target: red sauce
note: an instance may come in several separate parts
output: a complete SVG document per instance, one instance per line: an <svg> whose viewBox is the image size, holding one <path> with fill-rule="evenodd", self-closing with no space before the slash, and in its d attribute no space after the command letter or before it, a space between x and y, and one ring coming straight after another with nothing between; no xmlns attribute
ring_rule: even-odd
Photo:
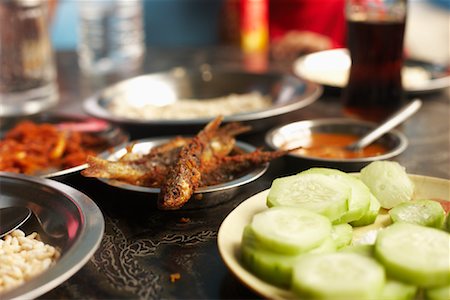
<svg viewBox="0 0 450 300"><path fill-rule="evenodd" d="M283 145L282 149L290 149L296 147L302 146L303 148L293 151L294 154L298 154L303 156L307 156L323 158L330 158L334 159L347 158L347 159L377 156L386 153L387 149L382 145L375 143L372 144L359 151L350 151L345 149L346 146L356 141L360 137L358 136L349 134L329 133L312 133Z"/></svg>

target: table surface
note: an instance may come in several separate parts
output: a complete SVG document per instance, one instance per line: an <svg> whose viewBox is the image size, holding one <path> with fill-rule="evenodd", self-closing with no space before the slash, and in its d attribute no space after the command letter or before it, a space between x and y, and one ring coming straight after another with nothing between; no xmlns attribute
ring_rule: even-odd
<svg viewBox="0 0 450 300"><path fill-rule="evenodd" d="M148 196L114 189L95 179L87 179L80 176L69 179L66 183L82 191L94 200L103 212L106 224L104 237L99 248L87 264L76 274L56 288L40 297L40 299L125 299L129 298L226 299L259 298L255 294L236 279L228 270L222 261L217 248L217 232L224 218L238 205L250 196L268 188L274 178L301 171L305 166L280 158L270 164L268 171L260 178L240 189L236 195L226 203L211 208L168 212L157 210L153 199ZM424 104L421 110L399 128L409 139L409 147L396 160L406 167L409 173L445 178L450 179L450 144L449 123L450 111L449 90L444 90L436 93L421 95ZM179 66L194 68L206 63L212 65L223 65L240 69L245 68L245 57L236 49L228 47L205 49L149 49L143 68L136 74L162 71ZM57 56L58 74L61 99L57 111L82 113L82 101L97 89L132 74L99 78L91 78L81 75L78 69L76 53L71 52L59 52ZM279 118L278 123L300 120L342 116L338 90L325 89L325 93L312 105ZM256 146L264 146L264 131L259 131L240 138ZM285 72L291 72L291 63L270 63L269 70ZM181 278L172 283L169 277L172 273L179 273ZM187 223L180 222L180 218L190 218Z"/></svg>

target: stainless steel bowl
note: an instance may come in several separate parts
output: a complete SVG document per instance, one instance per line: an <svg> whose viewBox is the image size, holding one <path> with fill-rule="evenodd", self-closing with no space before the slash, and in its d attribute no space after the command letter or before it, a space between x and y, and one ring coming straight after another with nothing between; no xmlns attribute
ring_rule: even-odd
<svg viewBox="0 0 450 300"><path fill-rule="evenodd" d="M54 265L47 270L19 286L5 293L0 295L0 299L33 299L51 290L68 279L86 264L100 244L104 230L104 218L99 208L89 197L69 186L52 180L12 173L0 172L0 207L22 206L27 207L33 212L32 217L23 224L20 228L27 234L38 232L44 242L55 247L60 251L61 255Z"/></svg>
<svg viewBox="0 0 450 300"><path fill-rule="evenodd" d="M265 141L272 149L280 149L283 145L293 142L297 139L306 135L310 135L315 132L326 133L338 133L353 134L359 136L363 135L376 126L375 123L361 121L349 119L334 118L323 119L299 121L280 126L271 130L266 134ZM288 156L294 158L303 167L324 167L337 168L346 171L358 171L363 167L373 161L390 159L398 155L404 151L408 144L407 138L400 132L396 130L392 130L376 141L387 148L387 152L381 155L368 157L347 159L321 158L292 153Z"/></svg>
<svg viewBox="0 0 450 300"><path fill-rule="evenodd" d="M107 87L84 101L84 109L88 114L120 124L133 134L134 138L144 138L152 136L152 132L156 132L160 135L180 134L180 130L185 130L181 133L194 133L216 116L185 119L143 119L123 117L113 113L109 108L112 101L118 97L123 101L132 103L139 99L145 99L146 103L161 106L161 101L165 94L172 102L181 99L208 99L226 96L232 94L242 94L254 92L270 96L272 100L271 106L265 109L251 111L225 116L224 122L237 121L248 123L256 129L261 128L267 129L270 125L269 121L276 117L302 108L314 102L322 94L322 87L317 84L305 81L296 77L279 73L251 73L234 70L214 68L204 65L200 69L190 70L182 68L176 68L170 71L143 75L128 79Z"/></svg>
<svg viewBox="0 0 450 300"><path fill-rule="evenodd" d="M261 177L268 170L269 162L255 168L247 174L233 180L223 183L211 186L199 187L194 193L192 197L183 207L183 209L192 209L210 207L220 204L229 200L237 192L239 187L249 183ZM133 145L132 153L144 154L148 153L151 148L169 141L171 137L164 137L160 138L153 138L134 141L104 152L98 156L111 161L118 161L123 155L127 153L127 148ZM155 199L161 190L158 188L154 188L134 185L115 180L105 179L99 178L99 180L111 186L126 190L133 192L138 192L153 195ZM247 153L256 150L256 148L246 143L240 141L236 141L236 146Z"/></svg>

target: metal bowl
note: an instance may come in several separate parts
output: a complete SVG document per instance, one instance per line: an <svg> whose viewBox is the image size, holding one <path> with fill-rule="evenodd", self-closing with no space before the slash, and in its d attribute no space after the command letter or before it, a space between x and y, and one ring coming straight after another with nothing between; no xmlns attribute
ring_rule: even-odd
<svg viewBox="0 0 450 300"><path fill-rule="evenodd" d="M269 108L253 111L249 111L225 116L224 122L237 121L244 122L256 129L262 128L267 129L270 125L269 121L276 117L302 108L314 102L322 94L322 87L317 84L305 81L297 77L278 73L250 73L241 71L213 68L203 65L200 69L192 70L181 68L176 68L170 71L143 75L122 81L104 89L84 101L84 109L89 114L121 125L134 134L134 137L143 138L152 136L152 131L167 135L185 133L193 133L217 116L182 119L145 119L124 117L113 113L109 108L113 100L118 98L132 105L138 99L145 99L146 103L161 106L163 100L172 103L182 99L198 99L198 101L235 94L242 94L256 92L273 99Z"/></svg>
<svg viewBox="0 0 450 300"><path fill-rule="evenodd" d="M0 172L0 208L15 206L21 206L28 207L32 212L32 217L20 227L27 235L35 231L40 234L42 241L55 247L60 251L61 255L54 265L44 272L21 285L5 293L0 295L0 299L33 299L49 291L65 281L85 265L93 254L100 244L104 230L104 218L99 208L89 197L71 187L56 181L23 175L4 172Z"/></svg>
<svg viewBox="0 0 450 300"><path fill-rule="evenodd" d="M288 143L293 142L300 137L314 133L330 133L353 134L357 136L362 136L377 125L374 123L349 119L333 118L328 119L323 119L299 121L280 126L271 130L266 134L265 141L272 149L279 149L284 145ZM297 162L306 168L313 167L327 167L340 169L347 172L358 171L363 167L373 161L390 159L398 155L404 151L408 144L407 138L400 132L396 130L392 130L376 141L388 149L385 154L380 155L360 158L342 159L312 157L293 153L289 154L289 157L295 158Z"/></svg>
<svg viewBox="0 0 450 300"><path fill-rule="evenodd" d="M183 207L183 209L193 209L211 207L226 202L237 192L239 187L249 183L261 177L268 170L269 162L257 167L243 176L227 182L211 186L199 187L194 193L192 197ZM133 145L132 153L144 154L148 153L151 148L169 141L172 137L164 137L160 138L153 138L134 141L104 152L98 156L111 161L117 161L127 152L127 148ZM99 180L111 186L130 191L151 194L156 198L161 189L149 187L138 186L115 180L105 179L99 178ZM247 153L256 150L256 148L246 143L240 141L236 141L236 146Z"/></svg>

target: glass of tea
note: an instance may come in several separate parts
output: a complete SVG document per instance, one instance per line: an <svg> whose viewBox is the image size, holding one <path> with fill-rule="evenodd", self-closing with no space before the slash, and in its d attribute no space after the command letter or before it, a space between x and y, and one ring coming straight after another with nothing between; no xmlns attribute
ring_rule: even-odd
<svg viewBox="0 0 450 300"><path fill-rule="evenodd" d="M404 58L403 46L407 8L407 0L346 0L347 43L351 59L351 64L348 82L342 93L344 111L347 115L361 119L376 121L382 120L404 104L406 100L402 84L402 69Z"/></svg>

